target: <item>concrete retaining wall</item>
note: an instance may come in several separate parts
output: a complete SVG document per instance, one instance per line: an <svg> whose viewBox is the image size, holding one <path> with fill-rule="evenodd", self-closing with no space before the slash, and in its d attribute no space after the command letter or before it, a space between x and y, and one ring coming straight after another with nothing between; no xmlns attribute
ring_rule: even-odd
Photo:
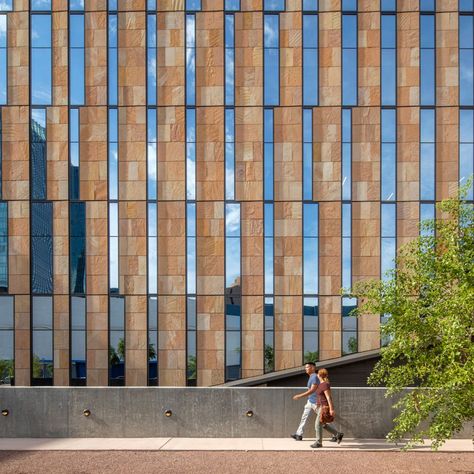
<svg viewBox="0 0 474 474"><path fill-rule="evenodd" d="M0 416L0 437L214 437L286 437L296 430L304 404L303 400L293 401L291 396L300 391L294 388L141 388L126 387L110 388L81 387L65 388L43 387L0 387L0 408L9 410L8 416ZM337 414L336 426L348 437L365 438L383 438L391 428L395 412L391 407L392 401L384 398L384 389L372 388L334 388L333 393ZM314 437L314 415L306 432L308 437ZM82 414L86 408L92 413L88 418ZM164 415L166 410L172 410L171 418ZM255 414L251 417L246 416L248 409Z"/></svg>

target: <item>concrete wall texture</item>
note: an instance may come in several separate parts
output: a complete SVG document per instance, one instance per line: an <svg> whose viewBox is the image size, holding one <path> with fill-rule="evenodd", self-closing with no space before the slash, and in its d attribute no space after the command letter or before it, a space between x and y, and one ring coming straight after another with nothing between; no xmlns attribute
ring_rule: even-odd
<svg viewBox="0 0 474 474"><path fill-rule="evenodd" d="M292 396L304 389L268 388L97 388L90 387L58 388L41 387L27 388L2 388L0 392L0 409L8 408L9 416L0 416L0 437L212 437L286 437L295 431L300 419L304 401L292 401ZM371 438L383 438L390 429L394 413L390 401L384 398L382 389L336 389L333 395L338 416L336 424L348 437ZM314 436L314 420L306 427L306 436ZM169 409L174 413L170 418L164 417L164 411ZM90 418L83 415L85 408L91 411ZM248 409L255 413L251 418L246 416Z"/></svg>
<svg viewBox="0 0 474 474"><path fill-rule="evenodd" d="M297 429L305 401L292 401L293 395L304 390L297 388L143 388L139 387L67 388L45 387L23 388L2 388L0 390L0 410L9 409L9 416L0 416L0 437L210 437L287 437ZM385 388L333 388L333 396L337 414L336 425L347 437L362 438L384 438L391 428L396 412L392 407L393 401L384 397ZM305 429L305 437L314 437L314 415ZM472 427L458 436L465 438L472 437ZM88 418L82 414L86 408L92 413ZM172 410L172 416L168 418L163 414L167 410ZM250 409L255 414L251 417L245 415Z"/></svg>

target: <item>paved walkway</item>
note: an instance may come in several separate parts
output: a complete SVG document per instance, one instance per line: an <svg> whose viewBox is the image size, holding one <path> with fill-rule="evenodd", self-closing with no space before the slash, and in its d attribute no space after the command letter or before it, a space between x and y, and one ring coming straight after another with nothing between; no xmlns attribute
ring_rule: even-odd
<svg viewBox="0 0 474 474"><path fill-rule="evenodd" d="M290 438L0 438L0 451L78 451L82 450L93 451L231 451L331 451L399 451L400 447L381 439L344 439L340 446L325 439L323 448L315 450L310 447L314 439L308 439L301 442L297 442ZM437 451L441 452L474 452L473 441L468 439L449 440ZM413 451L431 451L429 442L424 445L416 448Z"/></svg>

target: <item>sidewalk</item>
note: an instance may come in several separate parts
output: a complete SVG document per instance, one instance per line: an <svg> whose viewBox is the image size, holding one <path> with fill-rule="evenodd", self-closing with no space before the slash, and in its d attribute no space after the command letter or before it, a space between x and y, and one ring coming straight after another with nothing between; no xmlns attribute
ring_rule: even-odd
<svg viewBox="0 0 474 474"><path fill-rule="evenodd" d="M315 450L310 447L314 440L310 438L300 442L288 438L0 438L0 451L79 451L83 450L92 451L195 451L322 451L400 451L400 447L381 439L344 439L340 446L325 439L323 448ZM469 439L448 440L437 452L473 452L473 441ZM411 451L421 452L431 451L429 442Z"/></svg>

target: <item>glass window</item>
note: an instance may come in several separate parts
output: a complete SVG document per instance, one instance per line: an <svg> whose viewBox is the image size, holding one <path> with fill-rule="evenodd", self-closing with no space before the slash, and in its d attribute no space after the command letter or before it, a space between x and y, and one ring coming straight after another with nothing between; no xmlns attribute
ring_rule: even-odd
<svg viewBox="0 0 474 474"><path fill-rule="evenodd" d="M342 0L342 10L345 11L357 11L357 0Z"/></svg>
<svg viewBox="0 0 474 474"><path fill-rule="evenodd" d="M397 128L396 123L396 109L382 109L381 114L381 201L392 201L396 199L396 170L397 166L396 153L396 132Z"/></svg>
<svg viewBox="0 0 474 474"><path fill-rule="evenodd" d="M473 125L474 121L474 110L460 109L460 140L459 163L459 179L460 185L465 185L468 179L473 175L474 171L474 129ZM474 185L471 184L470 189L467 194L466 198L470 200L474 200Z"/></svg>
<svg viewBox="0 0 474 474"><path fill-rule="evenodd" d="M274 214L273 204L264 204L264 250L265 294L272 294L274 286L273 283L273 274L274 252L274 234L273 230L274 222L273 218Z"/></svg>
<svg viewBox="0 0 474 474"><path fill-rule="evenodd" d="M197 11L201 10L201 0L186 0L186 10Z"/></svg>
<svg viewBox="0 0 474 474"><path fill-rule="evenodd" d="M157 294L158 274L158 259L157 236L157 203L148 203L148 293L153 294Z"/></svg>
<svg viewBox="0 0 474 474"><path fill-rule="evenodd" d="M436 165L435 146L435 109L420 109L420 200L435 200L435 169Z"/></svg>
<svg viewBox="0 0 474 474"><path fill-rule="evenodd" d="M435 9L435 0L420 0L420 10L423 11L434 11Z"/></svg>
<svg viewBox="0 0 474 474"><path fill-rule="evenodd" d="M187 206L187 294L196 294L196 203L188 203Z"/></svg>
<svg viewBox="0 0 474 474"><path fill-rule="evenodd" d="M381 11L386 11L395 12L396 10L396 0L381 0Z"/></svg>
<svg viewBox="0 0 474 474"><path fill-rule="evenodd" d="M187 14L186 17L186 103L188 106L195 105L195 91L196 87L195 82L195 55L196 51L195 36L195 14Z"/></svg>
<svg viewBox="0 0 474 474"><path fill-rule="evenodd" d="M2 115L0 110L0 200L2 197L2 163L3 159L2 146L3 139L2 120Z"/></svg>
<svg viewBox="0 0 474 474"><path fill-rule="evenodd" d="M50 11L51 9L51 0L31 0L31 10L34 11Z"/></svg>
<svg viewBox="0 0 474 474"><path fill-rule="evenodd" d="M274 184L274 158L273 154L274 148L274 136L273 109L264 109L264 200L273 200Z"/></svg>
<svg viewBox="0 0 474 474"><path fill-rule="evenodd" d="M318 268L319 264L318 233L319 218L318 213L318 204L309 204L305 203L303 206L303 254L304 294L318 294Z"/></svg>
<svg viewBox="0 0 474 474"><path fill-rule="evenodd" d="M319 360L319 317L318 298L304 298L303 303L303 321L304 325L303 344L303 362L315 362Z"/></svg>
<svg viewBox="0 0 474 474"><path fill-rule="evenodd" d="M109 200L118 200L118 183L119 179L118 172L118 111L114 108L110 108L108 112L108 128L109 154L108 158L109 162Z"/></svg>
<svg viewBox="0 0 474 474"><path fill-rule="evenodd" d="M73 296L71 299L71 359L70 363L71 371L71 379L72 385L85 385L86 381L86 298L84 297Z"/></svg>
<svg viewBox="0 0 474 474"><path fill-rule="evenodd" d="M472 0L459 0L459 10L465 12L472 12L474 9L474 1Z"/></svg>
<svg viewBox="0 0 474 474"><path fill-rule="evenodd" d="M237 291L240 293L241 264L240 253L241 240L240 242L240 204L236 203L237 204L226 204L225 209L226 207L226 293Z"/></svg>
<svg viewBox="0 0 474 474"><path fill-rule="evenodd" d="M31 14L31 103L34 105L47 105L51 104L52 65L51 44L51 15L43 14Z"/></svg>
<svg viewBox="0 0 474 474"><path fill-rule="evenodd" d="M264 372L266 373L271 372L275 370L274 352L274 306L274 297L266 297L264 304Z"/></svg>
<svg viewBox="0 0 474 474"><path fill-rule="evenodd" d="M14 376L14 296L1 296L0 299L0 385L9 385L12 383Z"/></svg>
<svg viewBox="0 0 474 474"><path fill-rule="evenodd" d="M125 379L125 358L126 354L125 339L125 301L124 297L117 297L109 297L109 385L124 385Z"/></svg>
<svg viewBox="0 0 474 474"><path fill-rule="evenodd" d="M430 221L434 221L435 217L435 203L420 203L420 223ZM433 229L428 229L422 226L420 228L420 235L426 237L434 236L434 232Z"/></svg>
<svg viewBox="0 0 474 474"><path fill-rule="evenodd" d="M312 109L304 109L303 112L303 181L303 200L312 200L313 198L313 136Z"/></svg>
<svg viewBox="0 0 474 474"><path fill-rule="evenodd" d="M156 105L157 101L157 42L156 38L157 34L157 23L155 14L148 14L147 17L147 105Z"/></svg>
<svg viewBox="0 0 474 474"><path fill-rule="evenodd" d="M70 11L84 11L84 0L69 0L69 7Z"/></svg>
<svg viewBox="0 0 474 474"><path fill-rule="evenodd" d="M0 11L13 11L13 0L2 0L2 2L0 2Z"/></svg>
<svg viewBox="0 0 474 474"><path fill-rule="evenodd" d="M381 205L381 273L382 279L389 279L387 272L395 268L396 246L396 203L385 203Z"/></svg>
<svg viewBox="0 0 474 474"><path fill-rule="evenodd" d="M234 74L235 76L234 67L235 52L234 33L234 14L227 14L225 17L225 105L234 105Z"/></svg>
<svg viewBox="0 0 474 474"><path fill-rule="evenodd" d="M147 171L148 177L147 188L148 200L155 200L157 197L157 111L154 107L147 110Z"/></svg>
<svg viewBox="0 0 474 474"><path fill-rule="evenodd" d="M303 11L317 11L318 9L318 0L303 0Z"/></svg>
<svg viewBox="0 0 474 474"><path fill-rule="evenodd" d="M31 202L31 253L32 287L32 293L37 294L52 294L53 290L53 231L52 227L53 207L51 202Z"/></svg>
<svg viewBox="0 0 474 474"><path fill-rule="evenodd" d="M342 300L342 354L345 355L357 352L358 350L357 318L352 312L357 306L357 299L353 298L343 297Z"/></svg>
<svg viewBox="0 0 474 474"><path fill-rule="evenodd" d="M53 298L50 296L44 297L34 296L32 300L32 372L33 384L41 383L42 378L44 384L52 385L53 373Z"/></svg>
<svg viewBox="0 0 474 474"><path fill-rule="evenodd" d="M236 11L240 10L240 0L225 0L225 9L228 11Z"/></svg>
<svg viewBox="0 0 474 474"><path fill-rule="evenodd" d="M352 189L352 179L351 175L352 161L352 141L351 132L352 124L351 109L343 109L342 112L342 180L342 200L350 200L352 195L351 191Z"/></svg>
<svg viewBox="0 0 474 474"><path fill-rule="evenodd" d="M352 224L352 213L351 204L343 204L342 207L342 287L345 289L350 289L352 284L352 266L351 262L352 254L351 250Z"/></svg>
<svg viewBox="0 0 474 474"><path fill-rule="evenodd" d="M269 11L284 11L285 9L285 0L264 0L264 10Z"/></svg>
<svg viewBox="0 0 474 474"><path fill-rule="evenodd" d="M0 202L0 292L8 292L8 203L4 202Z"/></svg>
<svg viewBox="0 0 474 474"><path fill-rule="evenodd" d="M228 295L225 300L226 310L226 350L225 354L226 358L226 373L225 377L226 381L241 379L241 307L240 286L237 288L233 288L229 293L229 288L225 290Z"/></svg>
<svg viewBox="0 0 474 474"><path fill-rule="evenodd" d="M108 95L109 105L118 105L118 45L117 18L117 14L109 14L108 17ZM111 3L109 0L109 9L111 9Z"/></svg>
<svg viewBox="0 0 474 474"><path fill-rule="evenodd" d="M109 203L109 279L109 287L111 292L119 292L119 226L118 203Z"/></svg>
<svg viewBox="0 0 474 474"><path fill-rule="evenodd" d="M85 202L75 202L70 204L70 273L71 283L70 292L76 294L84 294L86 282L86 231L85 226L86 219Z"/></svg>
<svg viewBox="0 0 474 474"><path fill-rule="evenodd" d="M342 101L343 105L357 105L357 36L358 32L357 23L357 15L349 14L344 14L342 18Z"/></svg>
<svg viewBox="0 0 474 474"><path fill-rule="evenodd" d="M76 200L80 198L80 139L79 141L80 133L79 108L70 108L69 133L69 156L70 160L69 167L69 195L71 200Z"/></svg>
<svg viewBox="0 0 474 474"><path fill-rule="evenodd" d="M108 11L117 11L117 0L108 0Z"/></svg>
<svg viewBox="0 0 474 474"><path fill-rule="evenodd" d="M193 200L196 198L196 123L196 110L188 108L186 111L186 170L187 192L187 200Z"/></svg>
<svg viewBox="0 0 474 474"><path fill-rule="evenodd" d="M158 301L156 296L150 296L148 299L148 386L158 386L158 311Z"/></svg>
<svg viewBox="0 0 474 474"><path fill-rule="evenodd" d="M396 15L382 15L381 19L381 95L382 105L396 105L396 19Z"/></svg>
<svg viewBox="0 0 474 474"><path fill-rule="evenodd" d="M435 105L435 16L431 14L420 15L420 105Z"/></svg>
<svg viewBox="0 0 474 474"><path fill-rule="evenodd" d="M0 15L0 105L7 104L7 15L3 14L4 15ZM2 11L1 2L0 4L0 11Z"/></svg>
<svg viewBox="0 0 474 474"><path fill-rule="evenodd" d="M474 18L472 15L459 15L459 83L460 105L474 105L474 83L473 79L474 63L474 30L473 26Z"/></svg>
<svg viewBox="0 0 474 474"><path fill-rule="evenodd" d="M226 175L225 188L226 200L235 200L235 122L235 109L226 109L225 114L225 169Z"/></svg>
<svg viewBox="0 0 474 474"><path fill-rule="evenodd" d="M85 59L84 36L85 32L84 19L84 15L75 13L69 15L69 40L70 44L69 58L70 62L69 67L70 101L70 105L83 105L85 98L85 65L84 63Z"/></svg>
<svg viewBox="0 0 474 474"><path fill-rule="evenodd" d="M186 341L187 351L187 365L186 369L187 375L187 386L195 386L197 382L197 364L196 331L197 326L196 323L196 297L187 297L187 337Z"/></svg>
<svg viewBox="0 0 474 474"><path fill-rule="evenodd" d="M36 200L41 199L46 199L46 142L46 109L31 109L31 127L30 131L31 139L30 147L31 153L31 170L33 178L31 181L31 187L32 199Z"/></svg>
<svg viewBox="0 0 474 474"><path fill-rule="evenodd" d="M279 15L264 15L264 105L279 105L279 40Z"/></svg>
<svg viewBox="0 0 474 474"><path fill-rule="evenodd" d="M318 19L318 15L303 15L303 105L318 105Z"/></svg>

